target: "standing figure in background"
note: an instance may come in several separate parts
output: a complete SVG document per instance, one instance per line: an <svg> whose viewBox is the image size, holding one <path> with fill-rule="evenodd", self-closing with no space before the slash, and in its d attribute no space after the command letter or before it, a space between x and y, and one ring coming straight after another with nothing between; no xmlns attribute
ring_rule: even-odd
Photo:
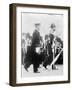
<svg viewBox="0 0 72 90"><path fill-rule="evenodd" d="M28 69L32 63L31 59L32 61L31 56L31 38L29 38L25 41L27 41L26 50L27 48L24 61L24 67L27 72L28 70Z"/></svg>
<svg viewBox="0 0 72 90"><path fill-rule="evenodd" d="M31 51L32 57L33 69L34 73L38 73L39 61L39 56L37 52L36 54L36 48L39 47L40 47L40 31L39 33L40 29L40 23L36 23L35 25L35 29L33 33L32 38Z"/></svg>
<svg viewBox="0 0 72 90"><path fill-rule="evenodd" d="M26 40L22 39L22 43L21 46L22 44L21 49L21 51L22 55L21 53L22 57L21 55L22 65L24 65L24 60L26 51L25 53L25 41Z"/></svg>

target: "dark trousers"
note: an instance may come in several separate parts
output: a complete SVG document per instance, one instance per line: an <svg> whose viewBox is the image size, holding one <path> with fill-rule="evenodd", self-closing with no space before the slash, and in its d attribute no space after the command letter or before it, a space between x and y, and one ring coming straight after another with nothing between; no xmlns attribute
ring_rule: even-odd
<svg viewBox="0 0 72 90"><path fill-rule="evenodd" d="M33 56L32 60L33 58L33 71L36 72L38 71L39 63L39 55L35 52L33 52L32 58Z"/></svg>
<svg viewBox="0 0 72 90"><path fill-rule="evenodd" d="M32 62L27 61L29 62L27 62L24 64L24 68L27 69L30 67L31 63Z"/></svg>
<svg viewBox="0 0 72 90"><path fill-rule="evenodd" d="M33 64L33 71L36 72L38 71L38 67L40 67L36 64Z"/></svg>
<svg viewBox="0 0 72 90"><path fill-rule="evenodd" d="M50 65L53 60L53 53L50 53L50 55L45 57L45 59L43 63L43 66L46 68L47 65Z"/></svg>

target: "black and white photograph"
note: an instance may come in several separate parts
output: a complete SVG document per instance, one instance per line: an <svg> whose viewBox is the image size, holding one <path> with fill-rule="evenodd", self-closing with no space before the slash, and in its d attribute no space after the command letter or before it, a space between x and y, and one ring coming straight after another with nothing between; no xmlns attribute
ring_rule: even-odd
<svg viewBox="0 0 72 90"><path fill-rule="evenodd" d="M22 11L21 16L22 20L22 24L21 41L21 58L22 62L21 64L22 68L21 69L22 77L26 77L43 76L48 76L63 75L63 32L64 26L63 28L64 23L64 21L63 23L64 18L63 14L49 13L46 14L40 13L41 14L37 13L23 13Z"/></svg>
<svg viewBox="0 0 72 90"><path fill-rule="evenodd" d="M13 27L10 29L13 29L13 36L15 37L11 37L14 39L13 46L14 53L13 56L15 58L10 58L14 60L9 64L13 63L14 67L12 65L11 70L14 70L9 74L13 73L13 80L15 85L33 85L57 83L68 83L70 80L70 42L70 9L69 7L55 6L37 5L18 4L14 4L14 8L12 5L13 15L13 19L12 23Z"/></svg>

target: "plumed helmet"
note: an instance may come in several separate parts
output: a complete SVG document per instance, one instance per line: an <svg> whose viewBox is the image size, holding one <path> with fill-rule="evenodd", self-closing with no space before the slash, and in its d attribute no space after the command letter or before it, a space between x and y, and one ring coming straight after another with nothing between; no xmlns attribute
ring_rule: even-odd
<svg viewBox="0 0 72 90"><path fill-rule="evenodd" d="M52 23L50 27L53 29L53 28L57 26L53 23Z"/></svg>

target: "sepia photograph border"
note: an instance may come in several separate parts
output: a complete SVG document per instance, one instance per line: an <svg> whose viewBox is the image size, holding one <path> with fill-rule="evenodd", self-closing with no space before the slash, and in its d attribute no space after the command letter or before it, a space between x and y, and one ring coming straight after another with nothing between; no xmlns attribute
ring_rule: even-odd
<svg viewBox="0 0 72 90"><path fill-rule="evenodd" d="M9 5L9 14L10 12L9 16L10 14L9 19L9 29L10 27L9 35L10 39L9 37L9 54L10 52L9 57L9 84L12 86L25 86L40 85L54 84L69 83L70 83L70 7L64 6L57 6L43 5L29 4L25 4L13 3ZM16 26L17 22L16 21L16 8L19 7L26 7L30 8L28 7L35 8L40 8L49 9L47 8L52 9L59 9L63 10L61 9L68 10L68 80L61 81L57 81L45 82L39 82L31 83L33 82L29 83L16 83L16 62L17 64L16 59L16 33L17 35Z"/></svg>

